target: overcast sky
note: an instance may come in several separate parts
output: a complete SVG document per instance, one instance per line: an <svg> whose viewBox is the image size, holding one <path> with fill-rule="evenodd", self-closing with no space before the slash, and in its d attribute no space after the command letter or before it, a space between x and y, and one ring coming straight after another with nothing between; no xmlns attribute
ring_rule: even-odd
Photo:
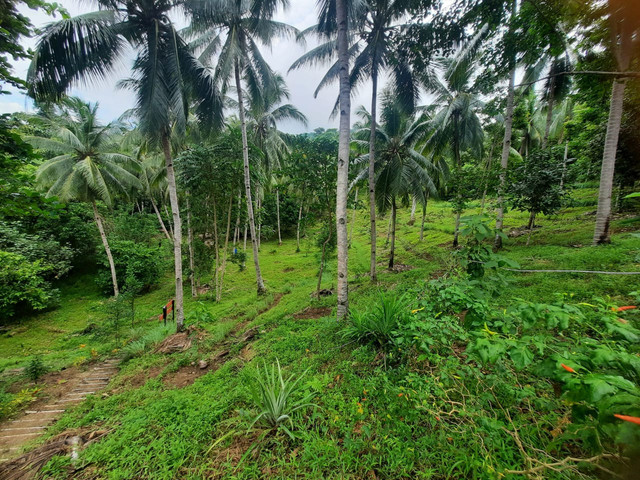
<svg viewBox="0 0 640 480"><path fill-rule="evenodd" d="M290 66L297 58L305 52L305 48L290 40L275 40L271 49L263 48L263 54L274 70L284 75L291 93L291 102L303 112L309 120L308 128L292 123L279 126L282 130L293 133L313 130L318 127L330 128L337 127L338 119L329 119L338 91L337 84L327 87L316 98L312 97L316 87L324 72L324 68L307 68L286 73ZM99 102L101 120L108 121L115 119L126 110L134 106L134 97L133 92L114 88L119 79L128 77L133 58L133 53L117 70L110 78L95 84L78 86L70 93L91 102ZM288 11L278 13L276 20L283 21L299 29L303 29L314 24L316 20L316 0L293 0ZM32 109L32 103L26 96L15 89L6 88L13 93L6 95L0 95L0 113L7 113ZM58 3L65 7L72 16L94 10L90 2L73 0L58 0ZM41 27L51 22L52 18L41 12L35 12L26 8L20 8L21 12L29 17L36 27ZM368 105L371 93L370 84L359 89L352 103L354 108L362 104ZM29 61L19 61L14 64L15 73L25 78ZM24 39L23 43L31 48L35 45L37 39ZM176 19L177 26L184 26L184 19ZM306 49L312 48L313 44L307 43Z"/></svg>

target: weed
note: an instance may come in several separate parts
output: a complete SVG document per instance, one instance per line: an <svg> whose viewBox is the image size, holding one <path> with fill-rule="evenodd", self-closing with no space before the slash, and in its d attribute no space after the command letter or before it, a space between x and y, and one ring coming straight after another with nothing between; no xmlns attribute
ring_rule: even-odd
<svg viewBox="0 0 640 480"><path fill-rule="evenodd" d="M37 382L48 370L40 356L34 356L29 362L25 368L25 372L28 378L34 382L38 383Z"/></svg>

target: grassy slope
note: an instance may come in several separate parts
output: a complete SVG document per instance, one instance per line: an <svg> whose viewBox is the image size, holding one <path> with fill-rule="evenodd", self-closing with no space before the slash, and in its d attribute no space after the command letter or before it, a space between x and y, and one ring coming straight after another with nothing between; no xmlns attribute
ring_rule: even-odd
<svg viewBox="0 0 640 480"><path fill-rule="evenodd" d="M85 457L103 478L259 478L268 474L273 478L374 478L373 471L383 478L442 478L448 475L491 479L493 467L513 460L477 439L445 437L420 419L423 413L406 410L403 395L415 380L422 388L412 385L428 400L429 380L402 369L383 369L370 349L344 345L334 318L295 320L292 315L311 305L333 305L334 299L311 300L310 293L315 289L318 259L311 240L304 243L302 253L295 253L295 241L287 240L281 248L271 241L262 245L261 265L270 294L265 298L256 298L250 257L245 272L240 273L233 264L228 267L223 302L202 301L217 321L205 326L212 334L196 348L170 357L149 353L126 362L109 398L91 399L64 416L51 432L79 426L105 426L113 431L102 441L86 450ZM0 337L0 368L24 364L29 355L42 354L47 364L58 367L87 359L92 348L99 355L108 355L117 347L111 337L78 334L89 322L101 322L100 299L90 278L82 278L64 289L62 308L24 320L9 337ZM381 290L409 288L447 267L454 222L448 204L432 202L429 207L426 241L419 243L419 221L413 226L407 226L408 210L399 214L397 262L414 266L413 270L397 274L383 271L386 249L382 249L380 286L371 286L365 276L368 269L367 219L364 210L358 211L353 244L350 251L351 303L356 310L373 303ZM553 218L541 218L530 247L525 247L526 236L508 240L504 253L526 268L637 270L638 241L627 232L616 234L613 245L596 248L589 246L593 227L592 206L569 208ZM295 443L280 437L260 442L245 456L251 442L244 433L246 425L236 410L250 406L247 381L253 369L247 367L263 360L270 362L278 358L288 372L300 373L309 367L307 390L316 391L322 409L311 412ZM584 300L596 296L613 296L625 304L629 292L640 288L634 277L563 274L512 274L512 286L496 299L496 306L506 306L516 297L537 301L551 301L554 293L572 293ZM191 362L207 356L230 329L246 320L260 327L259 337L251 346L256 358L248 362L236 356L216 372L205 375L189 386L178 390L164 385L161 379ZM171 278L167 277L159 289L137 300L137 320L144 330L158 329L157 323L144 321L157 314L171 292ZM161 374L138 388L130 388L130 383L155 367ZM506 228L520 227L526 223L527 214L508 212ZM637 219L615 221L614 230L638 229ZM595 196L594 190L577 190L578 200L587 206ZM322 284L329 289L334 283L335 263L330 264ZM257 315L271 303L276 292L285 294L276 307ZM386 238L386 220L380 220L380 245ZM211 450L212 442L231 432L243 432L224 439ZM190 299L185 310L194 310Z"/></svg>

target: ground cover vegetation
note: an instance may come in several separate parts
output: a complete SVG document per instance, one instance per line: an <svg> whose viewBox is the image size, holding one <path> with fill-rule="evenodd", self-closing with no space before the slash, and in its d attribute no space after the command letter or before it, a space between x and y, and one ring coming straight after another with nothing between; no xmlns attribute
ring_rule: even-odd
<svg viewBox="0 0 640 480"><path fill-rule="evenodd" d="M21 3L9 1L3 28L12 35L0 42L0 80L32 95L38 112L3 115L0 125L0 458L23 455L34 478L355 478L634 478L640 456L640 220L638 141L640 9L627 1L461 0L448 5L434 0L319 1L317 24L302 32L273 18L288 2L274 0L172 1L99 1L96 12L70 18L57 4L26 3L57 17L38 33L25 16L11 15ZM340 85L335 108L340 127L293 135L281 131L285 121L307 126L307 117L293 104L283 75L272 70L260 51L274 42L306 40L316 42L291 68L326 65L318 90ZM102 391L72 404L56 422L9 453L2 450L9 424L54 396L76 377L106 359L117 359L119 370ZM121 118L102 123L98 104L68 95L77 82L103 79L130 47L137 53L131 75L119 82L136 93L137 103ZM84 448L45 449L70 432L90 439ZM351 110L353 92L368 81L373 83L371 103ZM12 76L10 58L32 58L27 80ZM38 34L37 48L27 53L15 38ZM16 473L23 463L0 463L0 476ZM180 10L190 25L179 30L171 20Z"/></svg>

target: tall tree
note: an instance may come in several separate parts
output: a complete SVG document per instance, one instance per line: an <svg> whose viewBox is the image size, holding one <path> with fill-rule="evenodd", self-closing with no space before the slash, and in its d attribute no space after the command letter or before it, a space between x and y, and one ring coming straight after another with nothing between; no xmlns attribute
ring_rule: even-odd
<svg viewBox="0 0 640 480"><path fill-rule="evenodd" d="M26 140L38 149L55 155L41 165L36 174L36 180L39 186L47 191L46 196L55 196L64 201L80 201L90 203L93 209L94 217L107 256L111 274L114 296L119 296L119 290L114 261L103 224L96 202L101 201L110 207L116 195L127 196L132 189L142 187L135 173L140 170L138 163L129 156L119 153L117 137L120 133L112 124L102 125L97 120L98 104L88 104L76 98L70 98L65 101L60 115L51 116L47 120L50 137L26 136Z"/></svg>
<svg viewBox="0 0 640 480"><path fill-rule="evenodd" d="M593 241L594 245L610 243L611 202L616 156L622 117L626 78L615 78L612 87L609 115L602 162L596 220ZM628 70L633 59L639 57L640 45L640 4L623 0L608 0L608 10L611 47L617 64L618 71L623 72Z"/></svg>
<svg viewBox="0 0 640 480"><path fill-rule="evenodd" d="M370 113L369 166L368 182L369 194L371 246L370 257L370 278L376 282L376 225L375 174L374 170L375 158L375 134L377 118L378 82L381 75L388 72L401 102L409 113L413 110L418 94L418 83L414 78L412 70L404 56L396 51L397 37L404 28L402 21L406 18L410 4L407 0L373 0L363 3L362 8L358 8L350 33L349 55L354 58L350 74L351 87L354 88L371 79L372 91ZM331 61L332 64L315 91L314 96L324 87L338 78L339 72L338 64L335 60L336 38L332 38L304 55L293 64L291 68L298 68L304 65ZM314 29L310 29L309 33L314 33Z"/></svg>
<svg viewBox="0 0 640 480"><path fill-rule="evenodd" d="M444 67L443 82L431 81L427 88L437 96L435 102L439 109L431 120L432 132L426 143L425 147L432 157L437 158L447 154L451 158L456 172L455 179L455 205L456 218L453 244L455 248L458 244L459 228L463 201L461 183L462 164L461 153L468 150L472 151L478 158L481 154L483 146L484 136L479 116L481 105L477 88L473 83L475 68L475 54L479 37L478 36L458 52L453 58L440 60Z"/></svg>
<svg viewBox="0 0 640 480"><path fill-rule="evenodd" d="M44 29L34 53L28 74L30 94L38 100L57 99L80 81L104 79L128 52L127 45L133 47L137 54L133 66L133 78L126 80L122 85L134 90L137 97L135 110L142 134L161 147L164 156L174 230L175 306L177 329L181 331L184 321L182 263L182 228L172 155L171 134L184 132L189 112L190 100L195 100L195 109L198 120L207 125L221 125L223 118L223 100L210 73L191 52L183 39L175 28L170 17L182 4L173 0L98 0L98 11L59 21L48 26Z"/></svg>
<svg viewBox="0 0 640 480"><path fill-rule="evenodd" d="M195 38L191 45L202 50L200 58L207 63L217 56L217 64L215 68L215 80L224 93L234 81L237 97L237 101L243 141L244 182L249 224L251 236L258 294L263 295L266 291L260 268L258 249L259 248L251 189L251 177L243 85L243 79L250 92L251 98L255 99L263 95L264 91L276 82L274 73L262 56L258 44L269 46L276 36L289 37L298 33L295 28L271 19L279 6L287 6L286 0L222 0L218 2L212 2L205 0L194 0L187 7L193 14L192 34Z"/></svg>
<svg viewBox="0 0 640 480"><path fill-rule="evenodd" d="M376 196L378 210L383 213L391 209L391 226L390 230L391 246L389 260L389 268L393 270L395 258L396 219L398 203L408 204L414 198L424 205L428 194L434 194L436 190L434 179L438 174L438 170L427 157L418 152L416 147L428 132L428 122L424 116L416 117L406 114L398 98L387 91L383 95L381 116L382 122L376 130L376 138L378 154L375 167L376 171ZM369 154L363 154L355 160L355 164L363 167L357 174L355 182L368 177ZM369 145L367 140L357 140L358 136L368 133L368 129L363 128L355 134L354 144L361 146ZM369 117L368 113L360 111Z"/></svg>

